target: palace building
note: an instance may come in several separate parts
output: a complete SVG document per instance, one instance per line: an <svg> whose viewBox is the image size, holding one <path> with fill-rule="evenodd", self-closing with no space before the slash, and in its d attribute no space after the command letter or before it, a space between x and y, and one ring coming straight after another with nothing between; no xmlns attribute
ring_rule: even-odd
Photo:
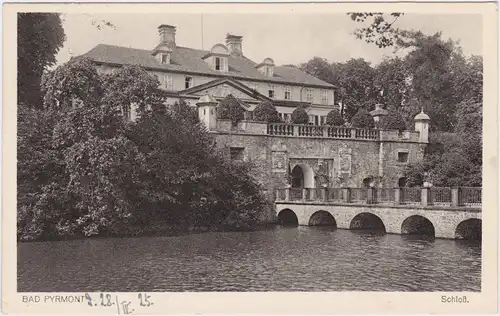
<svg viewBox="0 0 500 316"><path fill-rule="evenodd" d="M99 44L84 55L95 62L99 72L108 73L126 64L139 65L158 77L162 88L167 92L167 103L173 103L181 98L193 107L202 95L210 94L218 101L230 94L242 101L248 119L252 119L252 112L257 104L262 101L273 101L283 121L289 122L294 109L299 106L304 106L309 115L309 122L314 125L322 125L325 121L327 113L336 107L335 102L334 86L316 78L294 67L276 65L272 58L266 58L260 62L253 61L244 55L242 36L227 34L225 44L217 43L208 51L178 46L176 42L176 26L162 24L158 27L159 41L155 48L137 49L103 44ZM131 119L134 119L134 111L131 111Z"/></svg>

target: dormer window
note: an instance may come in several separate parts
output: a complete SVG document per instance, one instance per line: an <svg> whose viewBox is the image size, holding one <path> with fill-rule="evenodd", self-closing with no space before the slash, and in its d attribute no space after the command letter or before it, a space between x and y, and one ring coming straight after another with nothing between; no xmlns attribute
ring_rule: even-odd
<svg viewBox="0 0 500 316"><path fill-rule="evenodd" d="M263 62L255 66L261 73L268 77L273 77L274 75L274 61L270 58L266 58Z"/></svg>
<svg viewBox="0 0 500 316"><path fill-rule="evenodd" d="M161 64L170 64L170 54L166 53L162 53L164 54L161 54Z"/></svg>
<svg viewBox="0 0 500 316"><path fill-rule="evenodd" d="M228 71L228 59L229 53L227 48L222 44L217 44L212 47L211 52L201 58L208 64L216 71L224 72Z"/></svg>

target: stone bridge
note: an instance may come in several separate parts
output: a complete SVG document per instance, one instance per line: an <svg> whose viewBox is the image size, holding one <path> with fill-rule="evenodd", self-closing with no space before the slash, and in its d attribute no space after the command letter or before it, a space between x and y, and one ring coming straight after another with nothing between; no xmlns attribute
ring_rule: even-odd
<svg viewBox="0 0 500 316"><path fill-rule="evenodd" d="M323 202L302 202L288 201L284 202L276 201L275 205L278 218L282 223L294 223L300 225L332 225L342 229L372 229L383 230L387 233L396 234L418 234L431 235L437 238L460 239L481 239L481 209L466 207L450 207L430 206L424 207L416 205L384 205L350 204Z"/></svg>

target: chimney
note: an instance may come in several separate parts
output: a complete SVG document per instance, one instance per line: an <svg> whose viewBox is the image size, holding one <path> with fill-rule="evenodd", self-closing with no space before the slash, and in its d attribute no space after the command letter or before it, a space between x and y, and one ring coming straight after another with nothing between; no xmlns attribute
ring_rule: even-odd
<svg viewBox="0 0 500 316"><path fill-rule="evenodd" d="M169 25L163 24L158 27L158 30L160 39L159 44L165 44L170 48L172 49L176 47L175 38L176 31L176 27Z"/></svg>
<svg viewBox="0 0 500 316"><path fill-rule="evenodd" d="M242 50L242 36L233 35L231 34L227 34L226 37L226 45L228 48L230 52L230 54L239 56L243 55Z"/></svg>

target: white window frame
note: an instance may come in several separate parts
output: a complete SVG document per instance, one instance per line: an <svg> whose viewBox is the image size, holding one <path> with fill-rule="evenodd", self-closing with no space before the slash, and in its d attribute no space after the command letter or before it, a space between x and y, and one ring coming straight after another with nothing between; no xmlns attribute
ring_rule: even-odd
<svg viewBox="0 0 500 316"><path fill-rule="evenodd" d="M173 79L171 75L164 75L164 83L165 87L168 91L172 91L173 89Z"/></svg>
<svg viewBox="0 0 500 316"><path fill-rule="evenodd" d="M308 123L312 125L314 125L315 121L315 115L311 114L309 114L308 117Z"/></svg>
<svg viewBox="0 0 500 316"><path fill-rule="evenodd" d="M168 53L162 53L160 57L160 63L163 64L170 64L170 54Z"/></svg>
<svg viewBox="0 0 500 316"><path fill-rule="evenodd" d="M277 98L276 97L276 94L274 85L271 85L270 83L268 93L268 97L269 97L273 99ZM272 91L273 96L271 96L270 97L269 92Z"/></svg>
<svg viewBox="0 0 500 316"><path fill-rule="evenodd" d="M194 78L191 76L185 76L184 85L185 88L188 89L194 86ZM190 86L186 88L186 83L188 78L190 78L189 85Z"/></svg>
<svg viewBox="0 0 500 316"><path fill-rule="evenodd" d="M306 100L309 101L313 101L313 89L309 88L306 88Z"/></svg>
<svg viewBox="0 0 500 316"><path fill-rule="evenodd" d="M326 90L322 89L321 92L321 104L328 104L328 90Z"/></svg>
<svg viewBox="0 0 500 316"><path fill-rule="evenodd" d="M214 57L214 62L215 70L220 71L221 71L222 68L221 61L222 58L218 57Z"/></svg>
<svg viewBox="0 0 500 316"><path fill-rule="evenodd" d="M291 100L291 87L289 86L285 86L284 89L284 99L287 100Z"/></svg>

